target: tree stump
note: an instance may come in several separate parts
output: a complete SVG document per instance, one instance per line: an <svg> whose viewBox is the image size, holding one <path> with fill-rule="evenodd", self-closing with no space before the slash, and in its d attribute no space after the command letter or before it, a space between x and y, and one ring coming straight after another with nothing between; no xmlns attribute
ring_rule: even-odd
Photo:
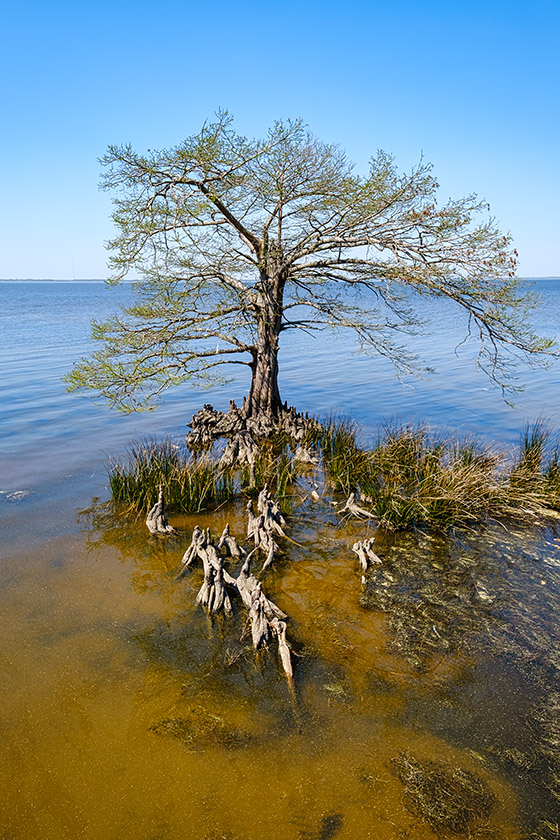
<svg viewBox="0 0 560 840"><path fill-rule="evenodd" d="M160 484L159 489L158 501L149 512L146 521L146 525L151 534L166 535L175 534L179 533L169 524L165 514L163 492Z"/></svg>

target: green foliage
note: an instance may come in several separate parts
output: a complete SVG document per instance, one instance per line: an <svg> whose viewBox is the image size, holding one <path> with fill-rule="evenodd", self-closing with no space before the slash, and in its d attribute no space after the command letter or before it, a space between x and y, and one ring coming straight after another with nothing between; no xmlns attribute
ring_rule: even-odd
<svg viewBox="0 0 560 840"><path fill-rule="evenodd" d="M248 496L257 497L260 491L266 483L271 493L280 501L288 499L295 481L298 475L298 469L294 460L286 450L276 455L273 451L268 450L258 454L252 467L246 466L240 471L240 484L242 492Z"/></svg>
<svg viewBox="0 0 560 840"><path fill-rule="evenodd" d="M440 528L467 525L484 518L494 504L497 491L496 470L501 458L472 440L462 441L429 434L425 427L404 426L396 429L388 428L372 452L369 471L363 478L363 492L374 499L374 508L381 521L395 527L405 527L415 524L427 523Z"/></svg>
<svg viewBox="0 0 560 840"><path fill-rule="evenodd" d="M357 426L354 421L347 418L338 418L328 417L323 426L322 433L318 441L322 457L325 474L328 479L333 490L349 493L357 486L361 484L363 476L367 470L369 459L368 454L361 449L357 441Z"/></svg>
<svg viewBox="0 0 560 840"><path fill-rule="evenodd" d="M333 493L348 495L353 491L361 499L360 505L370 511L382 527L390 529L404 529L425 526L442 531L458 527L469 527L492 518L542 521L555 517L560 509L560 455L553 437L540 422L525 430L520 449L515 455L484 445L472 437L459 439L450 434L436 433L421 425L385 426L373 447L365 448L359 443L357 426L352 420L328 418L323 424L313 424L315 443L307 443L321 455L320 468L327 485ZM210 452L195 456L170 441L144 440L130 444L127 461L111 465L110 482L113 498L139 513L146 513L157 500L159 484L163 487L167 508L174 511L195 512L218 505L239 495L257 496L265 483L279 500L289 500L299 478L313 468L295 460L286 437L282 432L260 441L253 465L226 469L220 466L219 456Z"/></svg>

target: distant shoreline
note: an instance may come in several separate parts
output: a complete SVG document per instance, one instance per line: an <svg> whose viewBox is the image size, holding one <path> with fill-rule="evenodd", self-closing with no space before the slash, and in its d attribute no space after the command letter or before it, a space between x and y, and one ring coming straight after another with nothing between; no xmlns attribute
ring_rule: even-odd
<svg viewBox="0 0 560 840"><path fill-rule="evenodd" d="M108 279L96 279L92 278L78 279L66 279L44 278L0 278L0 283L106 283ZM131 280L125 280L120 282L137 282L133 279Z"/></svg>
<svg viewBox="0 0 560 840"><path fill-rule="evenodd" d="M105 283L106 281L101 279L89 278L70 280L58 280L53 277L7 277L3 278L0 278L0 283Z"/></svg>
<svg viewBox="0 0 560 840"><path fill-rule="evenodd" d="M57 279L57 278L0 278L0 283L106 283L108 279L96 278ZM532 281L560 280L560 275L534 276L520 277L521 280ZM130 283L138 282L138 278L134 279L119 281Z"/></svg>

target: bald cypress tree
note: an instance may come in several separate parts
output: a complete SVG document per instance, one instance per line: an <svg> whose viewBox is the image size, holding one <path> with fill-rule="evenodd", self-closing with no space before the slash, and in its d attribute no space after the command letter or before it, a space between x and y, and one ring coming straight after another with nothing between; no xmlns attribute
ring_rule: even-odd
<svg viewBox="0 0 560 840"><path fill-rule="evenodd" d="M465 314L466 332L478 341L478 363L505 390L512 387L511 366L520 356L536 361L553 352L552 343L533 334L526 317L535 300L516 279L516 253L488 213L488 205L472 195L440 205L431 166L423 160L408 173L399 173L390 155L380 151L371 159L367 175L361 177L339 147L318 141L301 121L276 122L264 139L251 140L235 132L229 114L224 113L173 149L139 154L129 146L111 146L104 158L103 188L114 194L116 237L109 245L113 282L132 274L139 277L136 302L117 317L92 327L100 349L78 363L68 378L69 388L92 388L124 411L148 407L169 385L218 378L232 364L248 365L253 373L245 411L248 416L277 414L281 401L278 380L278 350L284 334L292 330L351 330L363 350L389 357L399 372L414 371L417 359L403 345L403 335L419 326L406 291L453 301Z"/></svg>

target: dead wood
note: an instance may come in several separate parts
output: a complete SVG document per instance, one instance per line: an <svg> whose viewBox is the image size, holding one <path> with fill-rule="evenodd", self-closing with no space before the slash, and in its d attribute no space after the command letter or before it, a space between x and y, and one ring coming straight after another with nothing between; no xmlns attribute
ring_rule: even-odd
<svg viewBox="0 0 560 840"><path fill-rule="evenodd" d="M229 524L226 525L219 540L217 546L218 550L224 548L227 557L231 557L240 558L247 553L243 547L239 546L234 536L230 535Z"/></svg>
<svg viewBox="0 0 560 840"><path fill-rule="evenodd" d="M270 524L266 526L268 530L275 530L281 536L285 536L282 528L286 526L286 522L283 517L277 503L268 490L266 482L264 486L259 494L257 502L257 507L260 513L265 517L265 521Z"/></svg>
<svg viewBox="0 0 560 840"><path fill-rule="evenodd" d="M146 525L151 534L167 535L179 533L169 524L165 514L163 492L161 485L159 487L159 494L157 503L152 507L147 516Z"/></svg>
<svg viewBox="0 0 560 840"><path fill-rule="evenodd" d="M204 580L196 600L210 613L217 614L223 611L228 615L232 614L231 601L224 585L224 578L223 559L207 534L206 547L202 552L202 556L204 572Z"/></svg>
<svg viewBox="0 0 560 840"><path fill-rule="evenodd" d="M228 468L235 466L239 467L248 465L250 466L254 465L258 447L252 435L246 430L236 432L231 438L229 438L220 461L221 467Z"/></svg>
<svg viewBox="0 0 560 840"><path fill-rule="evenodd" d="M287 537L284 530L286 523L276 502L270 494L266 484L259 494L257 502L258 515L255 515L251 500L247 505L248 522L247 533L248 538L252 540L256 549L264 553L266 557L262 567L263 572L272 564L275 554L279 552L279 547L273 536Z"/></svg>
<svg viewBox="0 0 560 840"><path fill-rule="evenodd" d="M195 526L192 536L191 544L184 553L181 563L181 568L179 576L198 558L202 560L203 558L203 552L206 546L206 533L201 530L198 526Z"/></svg>
<svg viewBox="0 0 560 840"><path fill-rule="evenodd" d="M382 563L381 559L377 555L373 550L373 545L376 538L372 537L362 541L358 541L353 545L352 550L357 554L361 570L365 573L371 564L378 565Z"/></svg>
<svg viewBox="0 0 560 840"><path fill-rule="evenodd" d="M294 453L294 460L301 463L306 463L315 466L319 465L319 458L314 454L306 447L299 444L296 449Z"/></svg>
<svg viewBox="0 0 560 840"><path fill-rule="evenodd" d="M339 514L343 514L347 513L358 518L367 519L372 519L376 516L371 512L359 506L356 499L355 493L352 492L349 496L344 507L339 510Z"/></svg>
<svg viewBox="0 0 560 840"><path fill-rule="evenodd" d="M320 501L321 498L318 492L318 485L314 482L313 488L310 495L312 500L316 502Z"/></svg>
<svg viewBox="0 0 560 840"><path fill-rule="evenodd" d="M227 443L220 462L225 467L242 466L254 464L260 441L265 440L280 432L284 434L289 441L296 460L317 463L317 459L303 443L308 432L316 432L320 427L319 423L305 415L299 414L294 407L282 406L276 415L262 414L247 416L247 405L245 401L242 409L238 409L233 399L227 412L220 412L207 404L194 415L190 424L191 430L186 437L187 446L194 451L209 450L219 438L227 438Z"/></svg>
<svg viewBox="0 0 560 840"><path fill-rule="evenodd" d="M250 571L251 558L256 548L247 556L236 579L224 567L224 560L218 548L242 552L234 537L230 535L228 525L224 530L217 547L213 544L208 530L202 531L197 525L193 532L191 543L183 556L179 578L196 559L202 560L204 572L204 580L197 596L197 602L211 614L216 614L222 611L229 615L233 612L227 588L233 589L240 597L249 614L253 647L256 651L267 646L272 639L276 640L281 663L292 694L294 694L293 677L290 649L286 639L286 614L263 593L261 583Z"/></svg>
<svg viewBox="0 0 560 840"><path fill-rule="evenodd" d="M286 614L263 593L261 582L250 573L251 555L248 555L240 572L236 579L226 573L226 582L235 586L244 604L248 610L251 627L252 642L255 650L266 647L271 638L276 638L279 654L283 669L291 691L294 692L293 679L293 671L289 646L286 639Z"/></svg>

